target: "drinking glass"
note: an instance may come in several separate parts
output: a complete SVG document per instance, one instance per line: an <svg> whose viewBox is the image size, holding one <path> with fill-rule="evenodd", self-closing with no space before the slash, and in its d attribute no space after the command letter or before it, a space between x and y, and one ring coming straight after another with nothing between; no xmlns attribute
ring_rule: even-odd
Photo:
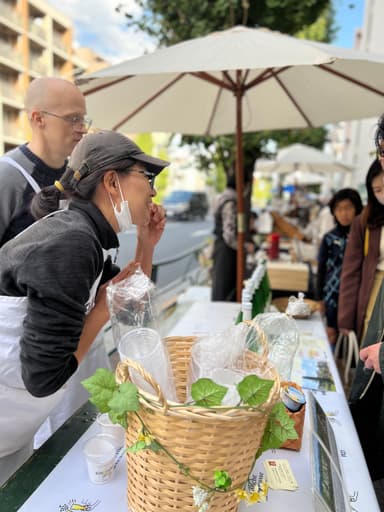
<svg viewBox="0 0 384 512"><path fill-rule="evenodd" d="M141 327L133 329L124 334L118 345L118 350L121 360L130 359L138 363L148 372L159 385L166 399L173 401L177 401L176 392L174 384L173 375L167 352L166 346L161 337L155 330ZM132 382L136 384L142 390L152 394L156 394L151 385L134 369L130 367L129 371Z"/></svg>

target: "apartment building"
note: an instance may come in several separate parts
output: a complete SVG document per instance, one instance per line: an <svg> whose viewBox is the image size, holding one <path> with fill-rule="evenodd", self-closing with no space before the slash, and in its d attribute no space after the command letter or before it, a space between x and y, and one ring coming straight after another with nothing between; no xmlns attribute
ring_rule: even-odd
<svg viewBox="0 0 384 512"><path fill-rule="evenodd" d="M375 157L376 153L374 138L378 117L384 113L384 107L382 111L378 111L376 117L367 119L339 123L330 134L331 145L335 155L342 160L349 163L354 167L354 171L351 181L352 186L358 187L362 194L366 194L365 179L369 167ZM364 15L363 26L355 32L355 41L354 45L355 49L373 53L374 54L383 55L384 51L382 43L382 22L384 14L384 2L381 0L364 0Z"/></svg>
<svg viewBox="0 0 384 512"><path fill-rule="evenodd" d="M39 76L60 76L71 80L75 76L88 69L87 60L78 56L73 48L73 29L72 22L66 17L42 0L0 0L0 155L29 139L29 128L23 105L25 91L30 81Z"/></svg>

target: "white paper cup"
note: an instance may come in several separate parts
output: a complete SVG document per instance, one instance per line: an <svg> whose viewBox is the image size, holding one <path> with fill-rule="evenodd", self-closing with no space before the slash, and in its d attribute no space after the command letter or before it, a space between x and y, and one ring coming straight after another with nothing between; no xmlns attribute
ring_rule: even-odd
<svg viewBox="0 0 384 512"><path fill-rule="evenodd" d="M109 417L108 413L102 413L104 414L98 413L96 420L98 425L99 425L101 433L105 434L111 437L111 438L116 449L124 446L125 440L125 430L121 425L112 423Z"/></svg>
<svg viewBox="0 0 384 512"><path fill-rule="evenodd" d="M87 440L83 446L83 450L86 460L89 478L94 484L104 484L112 479L114 472L114 467L116 455L116 449L114 445L102 435L97 435Z"/></svg>

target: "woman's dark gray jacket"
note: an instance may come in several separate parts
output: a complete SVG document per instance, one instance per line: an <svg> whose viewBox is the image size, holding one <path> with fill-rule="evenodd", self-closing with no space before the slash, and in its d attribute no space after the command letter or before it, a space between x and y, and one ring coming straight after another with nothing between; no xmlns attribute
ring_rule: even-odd
<svg viewBox="0 0 384 512"><path fill-rule="evenodd" d="M76 200L70 203L69 208L33 224L19 235L4 245L0 250L0 294L17 297L28 297L28 305L23 327L24 331L20 342L21 352L22 377L26 387L31 394L40 397L50 395L60 388L77 369L77 361L74 355L80 338L86 314L86 304L92 286L104 267L104 258L103 249L111 249L119 245L115 232L97 207L91 203ZM115 274L116 270L108 269L105 275L105 281Z"/></svg>

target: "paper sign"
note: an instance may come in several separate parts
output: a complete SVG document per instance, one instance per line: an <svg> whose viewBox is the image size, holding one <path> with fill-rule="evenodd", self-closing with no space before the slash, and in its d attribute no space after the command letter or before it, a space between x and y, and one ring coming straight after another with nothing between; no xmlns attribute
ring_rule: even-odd
<svg viewBox="0 0 384 512"><path fill-rule="evenodd" d="M264 466L266 473L267 478L268 486L273 489L288 490L296 490L298 486L297 482L294 476L292 471L288 460L284 459L266 459L264 462Z"/></svg>

